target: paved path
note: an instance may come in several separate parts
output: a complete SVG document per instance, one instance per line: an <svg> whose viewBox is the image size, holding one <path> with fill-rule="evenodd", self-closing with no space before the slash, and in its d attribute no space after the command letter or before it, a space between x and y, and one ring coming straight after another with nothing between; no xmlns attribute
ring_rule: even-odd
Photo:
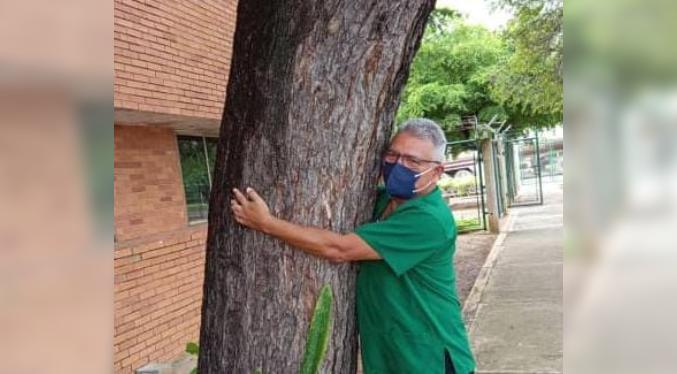
<svg viewBox="0 0 677 374"><path fill-rule="evenodd" d="M470 334L474 353L478 363L478 373L531 374L562 373L562 286L563 212L561 183L544 184L545 202L542 206L512 208L506 235L497 241L497 253L487 273L484 287L476 293L476 302L470 309Z"/></svg>

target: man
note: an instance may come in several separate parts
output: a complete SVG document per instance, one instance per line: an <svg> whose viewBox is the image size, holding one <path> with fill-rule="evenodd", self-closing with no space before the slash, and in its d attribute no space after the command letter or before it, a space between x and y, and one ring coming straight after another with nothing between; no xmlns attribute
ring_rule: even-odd
<svg viewBox="0 0 677 374"><path fill-rule="evenodd" d="M272 216L266 204L253 189L247 187L246 196L235 188L231 208L236 220L241 224L280 239L306 252L335 262L360 261L360 269L357 281L357 312L364 374L404 373L448 373L465 374L473 372L475 365L469 345L455 286L455 275L452 261L455 250L456 226L436 184L444 170L442 165L446 146L444 133L435 122L425 119L413 119L404 123L392 141L383 158L382 169L385 188L380 189L372 221L357 228L354 233L342 234L322 229L297 225Z"/></svg>

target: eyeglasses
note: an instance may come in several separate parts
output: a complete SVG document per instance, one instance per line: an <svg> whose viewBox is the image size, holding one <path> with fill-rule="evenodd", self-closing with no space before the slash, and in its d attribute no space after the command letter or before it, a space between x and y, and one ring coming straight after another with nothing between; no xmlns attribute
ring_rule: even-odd
<svg viewBox="0 0 677 374"><path fill-rule="evenodd" d="M388 163L395 163L401 160L401 164L406 167L412 169L420 169L427 164L434 163L439 165L442 162L438 161L421 159L416 157L399 153L391 150L387 150L383 156L383 160Z"/></svg>

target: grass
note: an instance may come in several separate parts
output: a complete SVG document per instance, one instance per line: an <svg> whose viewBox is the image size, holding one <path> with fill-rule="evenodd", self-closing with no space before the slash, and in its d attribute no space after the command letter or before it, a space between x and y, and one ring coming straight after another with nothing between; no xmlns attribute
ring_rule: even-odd
<svg viewBox="0 0 677 374"><path fill-rule="evenodd" d="M458 232L464 232L483 229L482 224L479 218L467 218L465 219L460 219L456 220L456 224Z"/></svg>

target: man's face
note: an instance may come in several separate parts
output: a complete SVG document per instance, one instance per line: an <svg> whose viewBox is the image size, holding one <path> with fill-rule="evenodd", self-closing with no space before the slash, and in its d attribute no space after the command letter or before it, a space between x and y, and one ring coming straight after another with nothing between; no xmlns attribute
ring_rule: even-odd
<svg viewBox="0 0 677 374"><path fill-rule="evenodd" d="M392 141L387 151L393 152L400 155L398 162L404 166L418 173L420 173L433 169L419 178L416 183L416 190L428 186L425 190L420 191L419 194L423 194L427 193L434 188L435 184L439 179L444 169L441 165L431 161L437 161L434 147L431 142L417 138L407 133L399 133Z"/></svg>

